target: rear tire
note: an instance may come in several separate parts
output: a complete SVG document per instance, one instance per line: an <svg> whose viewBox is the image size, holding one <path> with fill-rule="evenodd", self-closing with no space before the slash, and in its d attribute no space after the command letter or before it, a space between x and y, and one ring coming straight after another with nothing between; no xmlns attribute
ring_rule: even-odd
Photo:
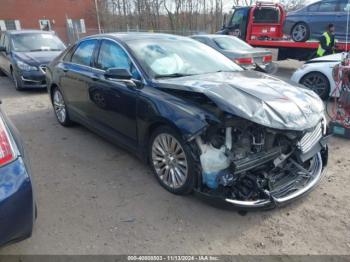
<svg viewBox="0 0 350 262"><path fill-rule="evenodd" d="M309 26L305 23L303 22L299 22L301 23L297 23L292 29L291 32L291 36L294 42L306 42L310 37L310 30Z"/></svg>
<svg viewBox="0 0 350 262"><path fill-rule="evenodd" d="M61 125L66 127L69 126L73 125L73 123L70 118L69 115L65 101L62 93L58 87L55 87L52 92L52 102L55 114L58 121Z"/></svg>
<svg viewBox="0 0 350 262"><path fill-rule="evenodd" d="M161 185L163 187L168 191L174 194L183 195L189 194L193 191L196 171L195 166L195 162L192 155L190 147L171 127L163 126L156 129L151 136L149 146L149 161L154 174Z"/></svg>
<svg viewBox="0 0 350 262"><path fill-rule="evenodd" d="M329 96L330 90L330 83L327 77L321 73L319 72L311 72L303 77L300 81L300 85L301 84L310 89L314 91L322 100L326 100Z"/></svg>

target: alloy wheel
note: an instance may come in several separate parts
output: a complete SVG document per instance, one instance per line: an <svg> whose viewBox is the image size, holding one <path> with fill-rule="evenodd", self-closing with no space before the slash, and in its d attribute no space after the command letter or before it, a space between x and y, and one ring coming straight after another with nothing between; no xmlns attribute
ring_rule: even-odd
<svg viewBox="0 0 350 262"><path fill-rule="evenodd" d="M308 88L312 90L316 93L322 98L323 98L326 96L327 96L328 89L328 85L327 81L324 76L323 76L319 74L309 74L309 75L305 77L302 81L302 84Z"/></svg>
<svg viewBox="0 0 350 262"><path fill-rule="evenodd" d="M164 184L170 188L177 189L181 187L186 183L188 175L188 165L185 153L181 145L175 137L169 134L162 133L157 136L154 140L152 146L152 163L154 167L155 171L157 175Z"/></svg>
<svg viewBox="0 0 350 262"><path fill-rule="evenodd" d="M67 115L66 114L66 108L65 103L63 97L61 93L57 88L54 92L53 98L53 102L55 113L60 123L64 123L66 119Z"/></svg>
<svg viewBox="0 0 350 262"><path fill-rule="evenodd" d="M292 37L294 41L303 41L306 37L308 29L307 29L306 25L302 24L299 24L295 26L292 33Z"/></svg>

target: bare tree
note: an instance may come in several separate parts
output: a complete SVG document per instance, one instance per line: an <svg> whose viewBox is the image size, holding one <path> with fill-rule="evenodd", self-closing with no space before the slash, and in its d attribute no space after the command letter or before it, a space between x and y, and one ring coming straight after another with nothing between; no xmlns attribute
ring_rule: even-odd
<svg viewBox="0 0 350 262"><path fill-rule="evenodd" d="M99 0L102 21L105 31L141 30L150 31L163 31L181 34L188 34L196 32L205 32L212 33L219 29L221 25L223 9L223 0Z"/></svg>

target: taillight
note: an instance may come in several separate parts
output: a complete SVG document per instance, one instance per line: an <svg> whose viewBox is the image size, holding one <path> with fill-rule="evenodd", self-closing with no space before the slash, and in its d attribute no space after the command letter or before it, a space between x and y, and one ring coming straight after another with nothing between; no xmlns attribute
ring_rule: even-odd
<svg viewBox="0 0 350 262"><path fill-rule="evenodd" d="M10 162L15 159L15 154L13 149L9 135L5 126L2 119L0 119L0 166L2 166Z"/></svg>
<svg viewBox="0 0 350 262"><path fill-rule="evenodd" d="M267 55L269 56L264 56L263 58L263 62L266 63L272 62L272 55Z"/></svg>
<svg viewBox="0 0 350 262"><path fill-rule="evenodd" d="M237 58L233 60L238 64L243 65L250 65L254 63L254 61L252 57L248 57L250 58Z"/></svg>

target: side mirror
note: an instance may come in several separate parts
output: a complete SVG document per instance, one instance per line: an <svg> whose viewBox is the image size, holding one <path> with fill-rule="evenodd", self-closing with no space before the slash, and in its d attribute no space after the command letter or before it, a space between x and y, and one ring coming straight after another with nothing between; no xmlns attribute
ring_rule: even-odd
<svg viewBox="0 0 350 262"><path fill-rule="evenodd" d="M133 88L142 87L143 85L142 81L134 79L132 79L133 77L129 70L127 69L114 68L110 68L104 73L105 77L116 81L119 82L121 82L127 85L128 87Z"/></svg>
<svg viewBox="0 0 350 262"><path fill-rule="evenodd" d="M114 68L109 68L105 73L105 77L108 78L118 80L130 80L132 79L132 75L128 69Z"/></svg>
<svg viewBox="0 0 350 262"><path fill-rule="evenodd" d="M4 46L0 46L0 52L7 52L6 47Z"/></svg>

